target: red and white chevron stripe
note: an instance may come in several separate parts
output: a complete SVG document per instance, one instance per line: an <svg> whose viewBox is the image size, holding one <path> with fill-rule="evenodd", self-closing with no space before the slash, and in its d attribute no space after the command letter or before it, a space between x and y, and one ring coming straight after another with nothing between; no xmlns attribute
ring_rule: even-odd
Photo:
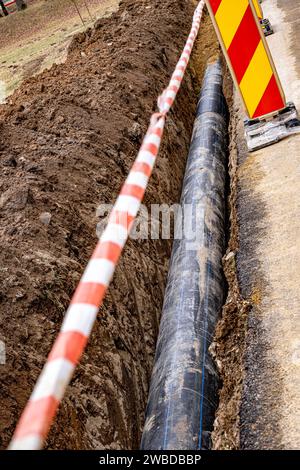
<svg viewBox="0 0 300 470"><path fill-rule="evenodd" d="M150 125L136 160L125 182L114 206L106 228L103 233L89 262L73 297L60 331L28 403L22 415L9 448L11 450L37 450L41 448L49 430L60 402L70 381L75 368L84 350L96 318L97 313L110 283L123 248L128 238L132 224L138 212L159 151L165 123L165 118L174 101L182 81L200 25L204 1L202 0L196 9L193 21L193 26L185 47L169 85L159 100L159 113L152 116Z"/></svg>

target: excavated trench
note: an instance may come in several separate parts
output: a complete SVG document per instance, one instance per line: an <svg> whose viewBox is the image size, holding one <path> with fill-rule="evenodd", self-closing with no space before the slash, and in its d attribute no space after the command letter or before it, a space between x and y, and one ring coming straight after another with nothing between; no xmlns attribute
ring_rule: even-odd
<svg viewBox="0 0 300 470"><path fill-rule="evenodd" d="M183 0L123 0L120 4L119 10L110 17L97 22L94 28L74 37L66 62L26 81L0 110L0 339L5 342L7 361L1 368L0 447L7 446L21 412L31 392L59 329L67 306L96 242L97 205L114 201L136 155L158 96L167 84L188 35L196 2ZM88 346L65 397L46 444L48 449L138 449L142 430L172 242L168 240L130 240L100 312ZM208 60L217 56L219 49L209 17L205 11L200 32L182 88L168 119L160 155L144 201L148 208L151 204L173 204L179 200L201 81ZM240 298L233 267L229 275L229 297L212 352L216 354L224 384L221 393L221 403L217 416L214 444L216 448L238 447L238 407L242 365L239 356L244 328L240 315L246 308ZM231 162L232 183L231 210L232 233L229 245L229 252L237 250L237 238L234 195L236 185L233 156ZM231 107L232 85L228 73L224 70L226 96ZM236 383L229 373L233 366L237 376ZM228 338L233 350L228 353Z"/></svg>

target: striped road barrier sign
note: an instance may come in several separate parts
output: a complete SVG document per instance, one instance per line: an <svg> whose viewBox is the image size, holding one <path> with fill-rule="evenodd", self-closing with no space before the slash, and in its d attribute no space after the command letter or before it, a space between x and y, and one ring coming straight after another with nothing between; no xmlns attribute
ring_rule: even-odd
<svg viewBox="0 0 300 470"><path fill-rule="evenodd" d="M205 0L220 42L235 84L240 93L246 112L251 119L269 115L281 109L286 106L285 98L279 78L268 47L258 20L252 0L240 0L236 2L229 0Z"/></svg>
<svg viewBox="0 0 300 470"><path fill-rule="evenodd" d="M207 6L229 68L248 117L244 122L245 126L245 135L249 151L253 151L275 143L293 134L300 132L300 124L297 111L293 103L287 103L284 94L265 36L274 33L267 19L259 19L261 9L257 0L253 4L253 0L206 0Z"/></svg>

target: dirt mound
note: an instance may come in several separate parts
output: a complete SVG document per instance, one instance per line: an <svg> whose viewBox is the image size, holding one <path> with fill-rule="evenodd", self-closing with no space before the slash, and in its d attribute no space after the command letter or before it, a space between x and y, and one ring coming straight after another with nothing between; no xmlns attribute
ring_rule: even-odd
<svg viewBox="0 0 300 470"><path fill-rule="evenodd" d="M124 0L120 5L118 12L96 24L95 28L77 36L72 43L67 61L26 82L0 110L0 332L7 349L7 365L0 365L1 374L0 445L6 446L58 331L71 296L96 242L96 209L99 204L113 202L135 157L151 113L156 107L156 98L167 84L189 31L195 2L183 0ZM170 252L171 241L129 241L97 321L87 350L75 374L51 432L47 445L53 449L134 448L138 446L142 427ZM201 67L212 52L212 28L206 15L199 41L200 54L195 61L199 75L190 67L168 122L163 145L155 171L146 194L145 204L178 202L192 127Z"/></svg>

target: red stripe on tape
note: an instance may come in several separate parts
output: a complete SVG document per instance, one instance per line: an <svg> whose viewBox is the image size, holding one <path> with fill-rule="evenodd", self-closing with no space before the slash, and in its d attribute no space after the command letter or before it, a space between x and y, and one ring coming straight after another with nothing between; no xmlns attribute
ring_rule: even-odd
<svg viewBox="0 0 300 470"><path fill-rule="evenodd" d="M59 404L58 400L54 396L50 396L39 400L29 401L22 415L18 425L15 432L15 438L21 438L31 434L37 434L44 438L47 433L49 427L55 415L56 410ZM44 416L48 418L42 421L39 416Z"/></svg>
<svg viewBox="0 0 300 470"><path fill-rule="evenodd" d="M110 261L116 264L120 256L122 250L120 246L115 243L111 242L107 241L109 242L103 242L98 244L93 254L92 258L95 259L105 259Z"/></svg>
<svg viewBox="0 0 300 470"><path fill-rule="evenodd" d="M170 85L168 88L168 90L172 91L176 93L178 92L179 88L178 86L174 85Z"/></svg>
<svg viewBox="0 0 300 470"><path fill-rule="evenodd" d="M172 105L174 101L174 99L170 98L165 98L166 103L170 106L172 106Z"/></svg>
<svg viewBox="0 0 300 470"><path fill-rule="evenodd" d="M150 177L152 172L152 167L146 163L142 162L135 162L132 168L133 171L140 172L144 174L148 177Z"/></svg>
<svg viewBox="0 0 300 470"><path fill-rule="evenodd" d="M132 223L134 219L134 216L130 215L129 213L125 211L121 211L113 210L111 214L109 219L109 223L117 224L123 227L128 230L129 230Z"/></svg>
<svg viewBox="0 0 300 470"><path fill-rule="evenodd" d="M52 361L56 359L66 359L75 365L77 364L79 360L83 350L87 342L88 338L82 334L76 331L68 331L66 332L60 332L55 342L52 350L48 358L48 362Z"/></svg>
<svg viewBox="0 0 300 470"><path fill-rule="evenodd" d="M183 79L183 76L179 75L175 75L173 78L173 79L179 81L180 83ZM183 71L185 71L186 70L185 66Z"/></svg>
<svg viewBox="0 0 300 470"><path fill-rule="evenodd" d="M82 303L87 303L98 307L102 301L106 292L107 288L106 286L101 284L95 283L83 283L81 282L78 286L72 299L71 304Z"/></svg>
<svg viewBox="0 0 300 470"><path fill-rule="evenodd" d="M148 151L153 154L152 155L156 157L158 152L158 148L155 144L151 143L146 143L142 145L142 150Z"/></svg>
<svg viewBox="0 0 300 470"><path fill-rule="evenodd" d="M151 134L155 135L161 138L163 133L163 132L162 128L158 127L155 128L151 130Z"/></svg>
<svg viewBox="0 0 300 470"><path fill-rule="evenodd" d="M145 189L137 185L131 184L124 184L120 194L134 197L140 200L143 198L145 191Z"/></svg>

